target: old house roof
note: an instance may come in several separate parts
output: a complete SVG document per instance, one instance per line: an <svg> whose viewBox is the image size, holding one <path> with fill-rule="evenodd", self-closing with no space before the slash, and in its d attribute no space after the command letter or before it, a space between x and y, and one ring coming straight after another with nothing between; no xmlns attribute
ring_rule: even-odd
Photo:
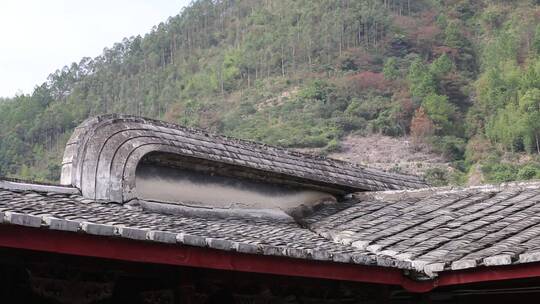
<svg viewBox="0 0 540 304"><path fill-rule="evenodd" d="M447 273L458 273L466 269L482 269L540 261L540 183L523 183L463 188L429 188L420 178L372 170L337 161L294 153L278 148L222 137L161 122L125 115L108 115L88 120L78 127L67 145L63 160L62 185L45 185L0 178L0 228L24 226L32 231L61 232L68 235L96 236L108 240L128 240L137 244L167 244L168 248L201 248L253 257L277 257L299 261L318 261L333 265L348 265L338 271L367 267L393 270L392 284L404 284L401 278L405 275L415 280L440 279ZM286 188L292 186L328 190L333 198L307 206L302 202L298 208L257 206L251 209L230 204L194 205L181 201L163 202L137 196L136 170L146 159L175 170L201 169L204 174L230 174L233 184L244 178L257 179ZM375 281L364 273L349 273L349 279L358 280L360 275L366 282L388 282L388 273L384 273ZM7 230L0 229L0 244L20 245L19 240L6 237ZM341 278L331 269L321 266L327 278ZM151 159L145 158L153 153L165 153ZM461 276L446 282L464 282ZM51 251L61 248L42 243ZM234 263L224 262L226 267L236 268ZM261 265L267 269L271 268L265 260ZM255 271L248 263L243 269ZM295 274L288 265L284 271ZM30 242L30 249L40 249ZM203 187L201 191L213 191Z"/></svg>
<svg viewBox="0 0 540 304"><path fill-rule="evenodd" d="M364 167L346 162L294 152L284 149L212 134L196 129L192 129L160 121L127 115L111 114L88 119L76 128L66 147L62 167L62 184L75 186L80 189L85 197L118 201L126 201L133 198L134 178L136 166L144 156L154 152L169 153L194 159L205 160L221 164L240 167L245 171L251 170L260 175L264 174L272 176L276 180L281 180L285 176L292 182L315 185L342 192L421 188L427 186L423 180L415 176L391 173Z"/></svg>
<svg viewBox="0 0 540 304"><path fill-rule="evenodd" d="M8 181L0 181L0 218L2 223L7 224L145 241L204 247L244 253L387 267L402 269L421 277L435 277L439 272L489 266L517 264L540 261L540 183L513 184L456 189L436 188L422 190L394 191L355 194L338 204L326 205L308 217L294 221L279 221L263 218L225 217L215 214L189 214L175 210L173 205L169 211L156 210L150 202L140 201L125 205L95 201L83 198L76 189L69 187L47 186Z"/></svg>

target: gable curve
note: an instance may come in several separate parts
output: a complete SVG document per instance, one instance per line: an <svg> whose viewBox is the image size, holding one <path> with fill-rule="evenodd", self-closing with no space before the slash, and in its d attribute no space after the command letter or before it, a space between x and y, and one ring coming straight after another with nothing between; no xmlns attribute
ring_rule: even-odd
<svg viewBox="0 0 540 304"><path fill-rule="evenodd" d="M61 184L78 187L85 198L123 202L135 198L135 174L138 163L150 152L164 152L175 155L239 167L238 170L255 170L260 176L275 175L284 180L289 180L312 187L321 187L337 193L347 193L355 191L364 191L420 188L428 185L417 177L374 170L340 161L288 151L284 149L207 133L202 130L187 128L164 122L128 115L111 114L88 119L76 128L66 147L63 160Z"/></svg>

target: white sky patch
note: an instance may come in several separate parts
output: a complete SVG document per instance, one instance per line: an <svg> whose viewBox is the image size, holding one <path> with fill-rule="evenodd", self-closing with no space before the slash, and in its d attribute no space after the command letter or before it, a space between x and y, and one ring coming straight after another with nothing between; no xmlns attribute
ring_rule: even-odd
<svg viewBox="0 0 540 304"><path fill-rule="evenodd" d="M0 97L10 97L20 93L31 94L35 86L46 81L48 75L59 69L74 62L79 62L82 57L94 57L101 54L105 47L109 47L127 37L139 35L143 36L151 30L153 26L165 21L171 16L177 15L191 0L94 0L90 1L74 0L0 0Z"/></svg>

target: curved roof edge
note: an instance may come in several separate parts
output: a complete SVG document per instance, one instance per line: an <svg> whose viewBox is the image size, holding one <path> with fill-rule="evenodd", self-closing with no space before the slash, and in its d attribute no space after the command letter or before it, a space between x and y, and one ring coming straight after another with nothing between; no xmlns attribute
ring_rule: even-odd
<svg viewBox="0 0 540 304"><path fill-rule="evenodd" d="M423 180L415 176L388 173L381 170L370 169L357 165L337 160L291 151L285 149L209 133L204 131L146 118L119 114L110 114L89 118L76 128L66 146L62 166L61 184L74 186L79 189L86 198L123 202L134 198L135 180L135 171L140 160L146 155L153 152L167 153L185 157L201 159L215 163L235 166L259 172L277 175L284 179L293 179L300 182L317 184L341 192L394 190L422 188L428 186Z"/></svg>

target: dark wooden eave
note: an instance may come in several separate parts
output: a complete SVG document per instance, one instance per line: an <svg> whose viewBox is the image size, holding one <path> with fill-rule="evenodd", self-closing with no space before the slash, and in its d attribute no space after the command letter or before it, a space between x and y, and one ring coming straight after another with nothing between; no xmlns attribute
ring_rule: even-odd
<svg viewBox="0 0 540 304"><path fill-rule="evenodd" d="M88 257L94 257L114 260L167 265L185 266L211 269L312 278L329 279L347 281L401 286L407 291L420 293L427 292L439 287L459 285L473 283L540 277L540 263L535 263L457 271L442 272L437 278L431 280L417 281L406 276L399 269L373 266L351 265L329 262L293 259L289 258L228 252L213 249L188 246L179 246L96 236L8 225L0 225L0 247L31 250L41 252L49 252Z"/></svg>

